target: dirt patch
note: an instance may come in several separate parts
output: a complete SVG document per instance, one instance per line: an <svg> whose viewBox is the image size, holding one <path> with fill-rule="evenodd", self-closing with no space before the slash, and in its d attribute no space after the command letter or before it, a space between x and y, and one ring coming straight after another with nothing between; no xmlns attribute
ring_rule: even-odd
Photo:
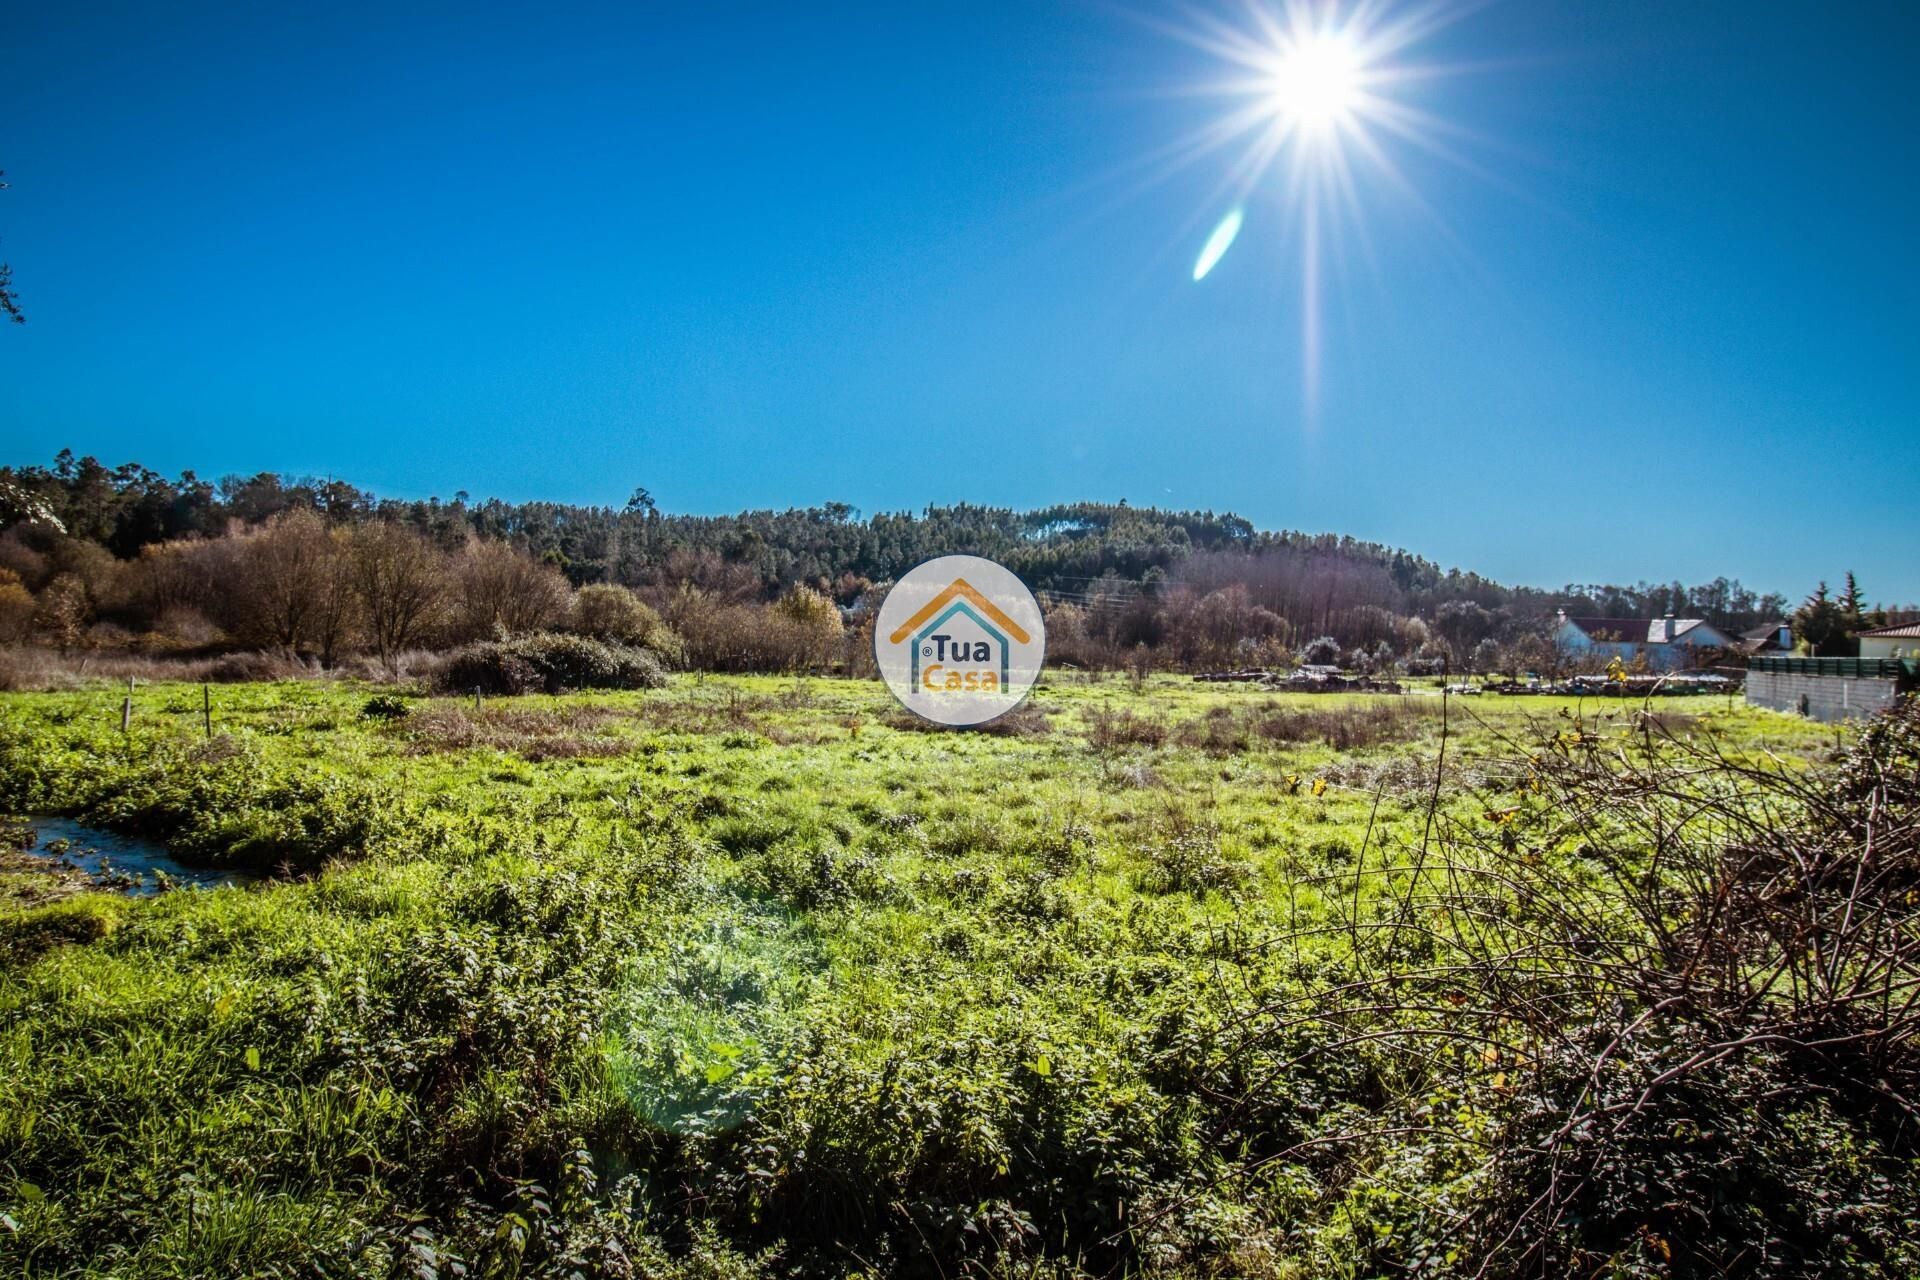
<svg viewBox="0 0 1920 1280"><path fill-rule="evenodd" d="M47 858L34 856L10 844L0 847L0 908L24 909L41 906L87 891L94 887L90 878L84 871Z"/></svg>

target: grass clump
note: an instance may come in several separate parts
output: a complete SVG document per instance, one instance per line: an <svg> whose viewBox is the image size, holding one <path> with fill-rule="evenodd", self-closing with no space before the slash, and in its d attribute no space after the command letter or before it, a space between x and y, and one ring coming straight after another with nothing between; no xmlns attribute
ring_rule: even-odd
<svg viewBox="0 0 1920 1280"><path fill-rule="evenodd" d="M363 718L387 721L404 719L411 713L411 708L405 700L397 696L389 694L377 694L367 700L360 713Z"/></svg>

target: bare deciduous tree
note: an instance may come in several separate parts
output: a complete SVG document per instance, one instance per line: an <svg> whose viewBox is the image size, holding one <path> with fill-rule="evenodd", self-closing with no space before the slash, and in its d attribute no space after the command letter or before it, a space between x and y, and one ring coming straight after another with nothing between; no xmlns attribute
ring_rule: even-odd
<svg viewBox="0 0 1920 1280"><path fill-rule="evenodd" d="M246 536L241 544L240 566L245 595L248 631L255 640L293 651L312 639L324 591L326 567L333 547L326 526L314 512L297 508L273 517L260 531Z"/></svg>
<svg viewBox="0 0 1920 1280"><path fill-rule="evenodd" d="M342 528L327 529L327 550L319 569L318 607L313 619L313 636L322 665L331 669L340 650L351 640L360 618L359 599L354 587L350 535Z"/></svg>
<svg viewBox="0 0 1920 1280"><path fill-rule="evenodd" d="M35 623L56 645L63 655L81 643L85 637L86 628L92 617L92 608L84 581L77 574L63 573L54 579L41 594L36 608Z"/></svg>
<svg viewBox="0 0 1920 1280"><path fill-rule="evenodd" d="M383 521L361 526L352 533L349 550L350 582L362 611L367 633L380 660L390 668L399 652L421 639L438 619L443 602L443 568L440 555L421 533L401 525Z"/></svg>
<svg viewBox="0 0 1920 1280"><path fill-rule="evenodd" d="M467 638L487 638L499 633L514 635L551 628L566 616L570 593L565 579L554 566L537 561L505 542L471 539L455 559L453 573L457 594L455 606L460 630Z"/></svg>

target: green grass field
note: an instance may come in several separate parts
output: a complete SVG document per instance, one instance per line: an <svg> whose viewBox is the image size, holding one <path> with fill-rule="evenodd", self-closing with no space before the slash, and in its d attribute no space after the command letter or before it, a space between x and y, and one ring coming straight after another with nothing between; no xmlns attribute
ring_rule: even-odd
<svg viewBox="0 0 1920 1280"><path fill-rule="evenodd" d="M1404 893L1436 825L1496 824L1529 804L1527 759L1566 734L1629 759L1709 737L1737 756L1815 768L1837 748L1835 732L1710 698L1667 700L1649 724L1631 704L1532 699L1286 695L1184 681L1055 677L995 732L954 733L916 727L874 682L680 676L663 692L489 701L401 697L402 716L365 714L380 688L318 683L215 687L209 736L197 685L140 688L126 736L114 688L0 699L0 807L149 836L188 860L266 871L261 885L135 898L85 890L14 858L0 882L0 1271L28 1275L615 1275L956 1274L1377 1275L1453 1265L1435 1203L1473 1191L1454 1151L1410 1138L1329 1153L1314 1143L1355 1120L1452 1108L1457 1130L1495 1124L1506 1087L1496 1052L1481 1096L1421 1096L1425 1084L1361 1046L1280 1028L1261 1051L1286 1068L1253 1083L1220 1049L1245 1010L1280 993L1338 986L1373 896Z"/></svg>

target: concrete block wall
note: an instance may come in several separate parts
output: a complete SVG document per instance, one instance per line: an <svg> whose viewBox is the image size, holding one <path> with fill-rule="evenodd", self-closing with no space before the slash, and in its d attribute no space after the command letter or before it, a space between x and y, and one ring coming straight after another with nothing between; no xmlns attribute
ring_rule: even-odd
<svg viewBox="0 0 1920 1280"><path fill-rule="evenodd" d="M1748 672L1745 686L1747 702L1751 705L1804 714L1817 721L1827 722L1869 716L1891 705L1899 695L1900 683L1898 679L1772 672L1753 670Z"/></svg>

